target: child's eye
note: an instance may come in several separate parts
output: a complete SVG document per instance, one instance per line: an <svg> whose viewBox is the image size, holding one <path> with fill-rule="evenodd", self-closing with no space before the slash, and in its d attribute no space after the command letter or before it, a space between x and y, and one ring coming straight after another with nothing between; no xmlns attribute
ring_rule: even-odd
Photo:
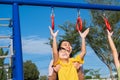
<svg viewBox="0 0 120 80"><path fill-rule="evenodd" d="M64 51L70 52L71 51L67 50L66 49L61 47L61 50Z"/></svg>
<svg viewBox="0 0 120 80"><path fill-rule="evenodd" d="M68 52L69 52L69 50L65 50Z"/></svg>

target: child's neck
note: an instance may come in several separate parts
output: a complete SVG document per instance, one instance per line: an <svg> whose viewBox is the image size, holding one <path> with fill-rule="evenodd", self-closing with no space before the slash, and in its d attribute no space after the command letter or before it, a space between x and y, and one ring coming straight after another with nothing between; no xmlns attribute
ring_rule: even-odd
<svg viewBox="0 0 120 80"><path fill-rule="evenodd" d="M68 63L69 61L69 59L62 59L60 60L64 63Z"/></svg>

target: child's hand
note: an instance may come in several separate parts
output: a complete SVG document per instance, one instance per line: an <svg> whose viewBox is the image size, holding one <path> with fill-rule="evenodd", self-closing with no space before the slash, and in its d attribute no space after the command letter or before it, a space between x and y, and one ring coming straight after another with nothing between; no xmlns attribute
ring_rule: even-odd
<svg viewBox="0 0 120 80"><path fill-rule="evenodd" d="M73 64L76 69L78 70L78 69L83 65L77 62L74 62Z"/></svg>
<svg viewBox="0 0 120 80"><path fill-rule="evenodd" d="M82 34L79 30L79 33L81 37L81 38L85 38L89 32L89 28L87 28Z"/></svg>
<svg viewBox="0 0 120 80"><path fill-rule="evenodd" d="M49 25L50 32L52 36L52 37L56 37L59 31L58 30L54 33L51 27Z"/></svg>
<svg viewBox="0 0 120 80"><path fill-rule="evenodd" d="M108 36L110 36L110 38L113 34L113 30L111 33L108 29L107 32Z"/></svg>
<svg viewBox="0 0 120 80"><path fill-rule="evenodd" d="M59 71L61 66L59 65L55 65L57 66L52 68L57 72Z"/></svg>

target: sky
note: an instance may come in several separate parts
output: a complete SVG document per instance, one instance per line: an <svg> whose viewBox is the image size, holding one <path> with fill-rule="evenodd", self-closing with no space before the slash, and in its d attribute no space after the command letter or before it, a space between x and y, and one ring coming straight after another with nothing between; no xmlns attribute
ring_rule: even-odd
<svg viewBox="0 0 120 80"><path fill-rule="evenodd" d="M23 6L19 6L20 24L21 33L22 45L22 49L23 61L30 60L37 65L38 70L40 71L40 75L48 75L48 67L49 63L52 58L52 51L50 45L46 45L45 43L49 42L48 38L50 37L50 34L48 26L52 25L51 24L51 17L50 19L51 11L51 7L39 6L31 6L21 5ZM109 73L109 71L105 64L98 58L92 49L88 46L87 47L87 53L84 60L85 60L84 66L83 64L84 69L93 69L97 70L100 69L100 74L101 72L102 76L108 77ZM58 34L62 34L62 29L61 31L58 27L58 25L61 25L65 23L63 22L69 21L73 23L77 22L76 21L77 15L77 9L63 8L59 8L55 7L54 9L55 19L55 30L59 29L59 32ZM10 5L6 5L0 4L0 18L12 18L12 6ZM80 9L80 15L83 20L87 20L87 21L88 26L91 22L89 10L85 9ZM11 31L11 29L5 28L0 27L0 35L4 35L2 34L8 35L12 34ZM66 2L74 2L85 3L83 0L70 0ZM2 43L8 44L10 42L3 40ZM65 1L63 0L55 0L58 1ZM51 1L55 1L53 0L48 0ZM4 45L2 44L0 43L0 45Z"/></svg>

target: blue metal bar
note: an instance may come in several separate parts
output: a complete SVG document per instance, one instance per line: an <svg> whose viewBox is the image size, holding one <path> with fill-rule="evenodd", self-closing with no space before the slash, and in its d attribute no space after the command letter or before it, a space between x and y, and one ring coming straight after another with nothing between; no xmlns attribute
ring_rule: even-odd
<svg viewBox="0 0 120 80"><path fill-rule="evenodd" d="M13 43L14 55L13 59L14 57L13 62L13 66L14 64L13 69L14 67L13 74L13 79L16 80L24 80L23 71L23 61L22 54L21 41L20 28L19 13L19 7L17 3L13 3Z"/></svg>
<svg viewBox="0 0 120 80"><path fill-rule="evenodd" d="M53 7L57 7L70 8L75 8L86 9L90 9L105 10L120 11L120 6L108 5L104 5L100 4L102 5L98 4L94 4L80 3L65 2L60 2L50 1L46 1L36 0L38 1L34 0L0 0L0 4L9 4L18 3L20 5L24 5L39 6Z"/></svg>

